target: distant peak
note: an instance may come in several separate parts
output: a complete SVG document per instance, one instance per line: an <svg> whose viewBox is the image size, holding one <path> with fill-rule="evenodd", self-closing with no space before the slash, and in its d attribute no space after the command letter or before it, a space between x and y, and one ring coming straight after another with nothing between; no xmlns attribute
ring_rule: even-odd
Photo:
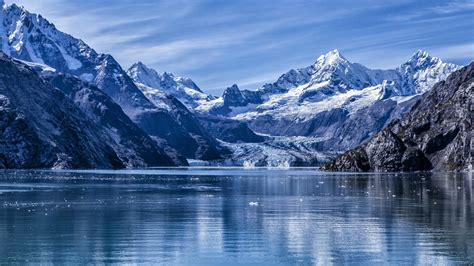
<svg viewBox="0 0 474 266"><path fill-rule="evenodd" d="M150 68L143 63L144 62L139 61L138 62L133 64L129 69L128 71L131 72L144 73L148 75L149 75L154 72L156 72L155 70Z"/></svg>
<svg viewBox="0 0 474 266"><path fill-rule="evenodd" d="M333 49L335 50L330 51L327 53L323 55L322 55L318 58L316 63L333 65L342 61L347 61L342 55L338 49Z"/></svg>
<svg viewBox="0 0 474 266"><path fill-rule="evenodd" d="M135 65L140 66L146 66L143 62L139 61L136 63L135 64Z"/></svg>
<svg viewBox="0 0 474 266"><path fill-rule="evenodd" d="M147 67L145 64L140 61L137 62L131 65L130 69L138 68L142 68L146 69Z"/></svg>
<svg viewBox="0 0 474 266"><path fill-rule="evenodd" d="M338 49L334 49L334 50L328 52L326 55L330 55L334 56L341 57L341 54Z"/></svg>
<svg viewBox="0 0 474 266"><path fill-rule="evenodd" d="M224 96L237 93L238 94L240 94L240 90L237 84L233 84L232 86L228 87L224 90L223 95Z"/></svg>
<svg viewBox="0 0 474 266"><path fill-rule="evenodd" d="M239 88L237 84L233 84L230 88L229 86L229 89L234 89L235 91L235 89L239 90Z"/></svg>
<svg viewBox="0 0 474 266"><path fill-rule="evenodd" d="M422 50L419 50L413 54L409 59L407 63L414 66L415 65L422 66L420 65L428 64L432 64L443 63L442 60L436 57L434 57L430 56L427 52Z"/></svg>
<svg viewBox="0 0 474 266"><path fill-rule="evenodd" d="M426 58L430 57L428 53L426 51L422 50L419 50L413 54L411 58L417 58L415 59L422 58Z"/></svg>

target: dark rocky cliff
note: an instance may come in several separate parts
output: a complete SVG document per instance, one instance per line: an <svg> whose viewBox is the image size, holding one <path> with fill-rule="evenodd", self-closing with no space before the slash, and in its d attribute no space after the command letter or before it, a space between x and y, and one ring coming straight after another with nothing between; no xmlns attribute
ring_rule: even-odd
<svg viewBox="0 0 474 266"><path fill-rule="evenodd" d="M336 171L419 171L424 170L447 171L464 171L472 169L474 145L473 139L474 95L474 62L469 65L451 74L446 81L437 83L432 90L423 95L410 112L400 120L394 121L366 143L323 166L323 170Z"/></svg>
<svg viewBox="0 0 474 266"><path fill-rule="evenodd" d="M94 121L89 118L69 99L60 90L53 88L50 83L44 80L31 68L21 63L13 61L0 52L0 168L121 168L126 167L110 144L110 138L101 134L101 128Z"/></svg>
<svg viewBox="0 0 474 266"><path fill-rule="evenodd" d="M134 123L131 120L114 101L98 88L92 85L82 81L75 77L70 75L58 73L47 77L53 86L59 89L79 107L82 111L103 128L103 135L109 135L117 142L112 146L127 167L175 166L178 165L187 165L186 159L178 154L174 149L167 145L165 140L154 141Z"/></svg>

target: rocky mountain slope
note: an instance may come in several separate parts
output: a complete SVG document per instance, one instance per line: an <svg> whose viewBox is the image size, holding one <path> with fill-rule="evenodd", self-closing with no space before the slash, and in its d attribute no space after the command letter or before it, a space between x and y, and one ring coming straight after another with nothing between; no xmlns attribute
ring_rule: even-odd
<svg viewBox="0 0 474 266"><path fill-rule="evenodd" d="M215 132L215 137L228 142L253 142L253 145L246 145L245 151L254 148L255 152L273 150L275 155L273 162L291 159L289 163L302 162L301 156L295 157L287 149L287 145L282 145L286 136L288 142L294 143L294 148L301 147L325 154L329 157L360 145L393 120L399 118L411 108L421 94L427 91L438 81L442 81L459 66L442 62L439 58L433 57L422 51L418 51L405 63L393 70L373 70L356 63L352 63L342 56L339 51L334 50L318 58L314 64L308 67L290 71L280 77L276 82L265 85L256 91L242 90L236 85L227 88L221 98L204 94L195 83L186 78L172 78L173 82L163 82L165 74L161 74L141 63L134 64L128 72L140 89L153 101L160 102L165 95L170 94L187 103L188 107L196 113L210 132ZM232 128L230 120L234 126L238 124L247 127L250 134L262 137L267 136L264 142L250 138L237 140L229 135ZM237 157L244 161L245 153L239 153L238 144L229 145L234 152L232 156ZM314 158L308 157L306 161L314 163ZM324 160L324 156L318 156L320 160ZM283 150L276 152L278 146ZM180 83L185 79L188 83ZM270 153L267 160L271 158Z"/></svg>
<svg viewBox="0 0 474 266"><path fill-rule="evenodd" d="M0 168L122 168L126 166L112 146L114 142L109 136L102 134L102 129L59 90L54 88L50 83L40 78L36 72L25 64L13 61L0 52Z"/></svg>
<svg viewBox="0 0 474 266"><path fill-rule="evenodd" d="M114 148L117 152L120 158L128 168L162 166L187 165L186 159L178 154L179 153L168 145L165 140L153 140L142 130L135 124L130 119L114 101L98 88L80 80L74 76L58 73L54 75L48 75L47 79L55 87L59 89L68 97L75 102L78 107L93 120L103 128L104 134L109 135L115 140Z"/></svg>
<svg viewBox="0 0 474 266"><path fill-rule="evenodd" d="M193 116L181 103L174 106L175 110L171 113L166 109L152 103L137 87L132 80L111 55L98 53L82 41L60 31L40 15L33 14L13 4L9 6L3 6L0 13L0 24L1 50L8 55L26 61L34 62L50 66L60 72L71 74L98 87L114 100L132 120L149 135L158 139L164 139L182 154L190 158L207 159L221 159L221 153L225 151L211 135L205 132L197 119L189 118ZM180 120L182 113L187 119Z"/></svg>
<svg viewBox="0 0 474 266"><path fill-rule="evenodd" d="M410 171L427 170L448 171L455 170L459 171L472 170L474 150L473 130L474 116L474 63L473 63L453 73L444 81L437 83L432 90L423 95L413 108L403 119L395 121L376 135L365 144L347 153L324 166L324 170L351 171Z"/></svg>
<svg viewBox="0 0 474 266"><path fill-rule="evenodd" d="M165 72L161 74L155 70L146 66L142 61L134 64L127 70L127 74L133 79L136 84L148 98L154 99L155 97L161 98L163 94L172 95L181 101L188 109L192 110L202 102L206 102L215 98L217 98L203 92L190 78L178 77L170 73Z"/></svg>
<svg viewBox="0 0 474 266"><path fill-rule="evenodd" d="M221 101L214 100L214 105L201 105L196 110L212 113L247 122L251 129L259 133L282 136L304 136L321 138L320 150L344 151L360 144L391 121L410 109L414 102L414 98L429 90L434 83L444 79L459 66L446 63L421 51L414 54L410 59L395 70L372 70L358 64L349 62L336 50L319 57L315 64L306 68L289 71L272 84L268 84L256 91L241 91L235 86L228 88L224 93Z"/></svg>
<svg viewBox="0 0 474 266"><path fill-rule="evenodd" d="M170 111L174 109L173 104L170 105L168 99L173 96L186 106L190 110L192 111L201 104L204 104L217 98L213 96L206 94L189 78L177 77L170 73L159 74L156 70L148 67L142 63L139 62L132 65L127 72L134 81L137 86L154 104ZM245 122L235 120L210 114L195 112L195 114L206 130L216 138L224 141L233 143L238 142L262 142L264 138L256 134L250 130Z"/></svg>

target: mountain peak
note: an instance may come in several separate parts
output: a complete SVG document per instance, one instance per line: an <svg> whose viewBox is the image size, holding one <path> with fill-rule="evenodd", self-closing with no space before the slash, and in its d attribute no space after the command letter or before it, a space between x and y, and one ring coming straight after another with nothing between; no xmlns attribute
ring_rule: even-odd
<svg viewBox="0 0 474 266"><path fill-rule="evenodd" d="M432 57L425 51L423 50L419 50L413 54L411 58L411 59L415 59L415 60L428 58Z"/></svg>
<svg viewBox="0 0 474 266"><path fill-rule="evenodd" d="M319 64L332 65L336 64L340 62L347 62L347 61L342 55L338 49L333 49L335 50L330 51L327 53L323 55L322 55L318 58L316 63Z"/></svg>
<svg viewBox="0 0 474 266"><path fill-rule="evenodd" d="M142 62L141 61L137 61L139 62L133 64L128 70L127 72L133 77L140 76L138 75L155 76L159 76L158 72L155 70L151 68L150 68Z"/></svg>
<svg viewBox="0 0 474 266"><path fill-rule="evenodd" d="M135 63L131 66L131 68L136 67L146 68L146 66L143 62L139 61Z"/></svg>
<svg viewBox="0 0 474 266"><path fill-rule="evenodd" d="M133 70L138 71L143 70L148 71L149 69L143 62L139 61L135 63L130 66L129 70Z"/></svg>
<svg viewBox="0 0 474 266"><path fill-rule="evenodd" d="M328 52L326 55L333 55L339 57L341 57L341 54L339 50L338 49L334 49L334 50Z"/></svg>
<svg viewBox="0 0 474 266"><path fill-rule="evenodd" d="M230 87L229 87L224 91L223 96L224 104L228 106L244 106L248 104L248 102L242 94L242 93L239 88L236 84L234 84Z"/></svg>
<svg viewBox="0 0 474 266"><path fill-rule="evenodd" d="M418 67L431 65L435 65L440 63L444 63L439 58L430 56L426 51L422 50L419 50L416 52L411 56L406 64L410 65L414 67Z"/></svg>

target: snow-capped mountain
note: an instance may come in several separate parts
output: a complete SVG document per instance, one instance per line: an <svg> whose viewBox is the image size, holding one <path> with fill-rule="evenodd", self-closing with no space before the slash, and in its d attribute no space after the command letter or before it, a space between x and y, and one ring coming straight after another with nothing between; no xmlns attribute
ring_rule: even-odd
<svg viewBox="0 0 474 266"><path fill-rule="evenodd" d="M472 139L474 110L474 61L468 65L453 73L443 82L438 83L429 91L421 96L421 100L402 119L390 124L364 144L346 153L342 156L324 166L322 169L344 171L425 171L429 170L442 171L471 171L474 163L472 148L474 143Z"/></svg>
<svg viewBox="0 0 474 266"><path fill-rule="evenodd" d="M228 116L234 117L238 119L249 120L261 116L271 116L276 118L291 117L300 120L311 119L315 113L328 110L335 107L343 107L349 111L354 112L377 100L400 96L413 96L427 91L437 82L445 79L448 75L459 67L452 64L444 63L438 58L429 56L426 52L418 51L405 63L393 70L371 70L359 64L350 62L340 54L337 49L324 55L320 56L314 64L308 67L290 71L280 77L276 82L266 85L254 92L246 91L240 93L246 97L238 102L226 101L226 97L229 89L224 92L223 100L212 106L206 105L197 109L203 111L210 111L223 106L230 110ZM249 108L241 108L245 106Z"/></svg>
<svg viewBox="0 0 474 266"><path fill-rule="evenodd" d="M339 51L334 50L318 58L314 64L308 67L290 71L280 77L276 82L266 85L255 91L237 91L235 86L227 89L220 100L214 100L214 105L207 104L196 107L196 111L214 113L247 122L253 130L260 133L282 136L308 136L322 138L320 150L333 149L337 151L343 151L361 143L393 119L397 118L410 109L418 96L427 91L437 82L445 79L451 73L459 68L459 66L443 62L438 58L429 56L426 52L418 51L405 63L393 70L373 70L356 63L352 63L342 56Z"/></svg>
<svg viewBox="0 0 474 266"><path fill-rule="evenodd" d="M388 70L374 70L348 60L336 49L319 57L314 64L308 67L289 71L273 83L264 85L256 91L242 90L236 85L227 88L221 97L212 97L205 94L196 99L187 95L183 97L176 92L181 90L174 84L165 90L157 78L151 80L150 76L158 76L155 71L142 65L135 65L129 73L145 94L151 99L158 100L167 94L172 94L186 102L197 113L215 116L206 124L210 132L221 132L223 122L214 117L222 117L247 123L253 131L266 135L266 142L249 145L233 144L228 146L234 151L234 159L245 160L246 154L255 154L248 151L252 148L259 153L277 150L287 150L279 153L282 160L288 160L292 163L301 162L301 151L299 157L292 156L289 148L282 145L284 137L295 146L331 155L345 151L362 143L394 119L399 118L411 108L421 94L429 90L437 82L443 80L460 66L442 62L439 58L429 56L425 51L418 51L411 58L396 69ZM258 159L260 166L272 156ZM141 75L136 73L155 73L155 75ZM314 158L307 158L307 161L314 161ZM274 158L271 163L278 160ZM140 71L134 70L140 67Z"/></svg>
<svg viewBox="0 0 474 266"><path fill-rule="evenodd" d="M177 98L190 109L193 109L201 103L209 101L216 97L206 94L189 78L177 77L170 73L165 72L160 74L155 70L147 67L146 65L140 62L134 64L128 69L127 74L133 79L135 83L149 99L163 98L165 94L171 95Z"/></svg>
<svg viewBox="0 0 474 266"><path fill-rule="evenodd" d="M83 112L68 98L59 90L55 88L48 82L41 79L33 69L26 65L13 60L0 52L0 168L122 168L126 166L125 162L120 159L122 153L114 148L116 142L107 134L103 134L103 129Z"/></svg>
<svg viewBox="0 0 474 266"><path fill-rule="evenodd" d="M112 56L98 53L82 41L60 31L40 15L33 14L15 5L7 6L1 1L0 23L1 51L12 57L72 75L93 86L71 86L77 90L69 98L76 99L76 94L86 92L92 96L98 96L92 87L97 87L110 97L136 125L164 148L169 144L185 157L208 160L219 160L255 163L255 153L259 153L258 165L282 162L301 165L321 160L325 156L340 153L356 146L365 141L391 121L398 118L411 109L418 97L460 67L444 62L421 51L415 53L407 62L393 70L374 70L348 60L336 49L319 57L313 65L304 68L290 70L275 81L254 91L241 89L236 85L227 88L221 97L215 97L205 93L190 79L175 76L169 73L160 73L139 62L135 64L126 72ZM94 106L88 106L89 110L95 110Z"/></svg>
<svg viewBox="0 0 474 266"><path fill-rule="evenodd" d="M58 71L76 76L98 87L114 100L132 120L149 135L158 139L164 139L182 154L190 158L207 159L214 159L221 158L222 147L202 128L197 119L188 119L184 122L175 116L176 112L184 114L188 117L194 116L182 105L178 104L173 107L182 109L173 112L155 105L142 93L116 60L110 55L98 53L82 41L60 31L40 15L30 13L14 4L9 6L5 5L1 2L3 7L0 11L0 25L1 51L10 56L22 60L50 66ZM176 145L183 142L187 145Z"/></svg>

